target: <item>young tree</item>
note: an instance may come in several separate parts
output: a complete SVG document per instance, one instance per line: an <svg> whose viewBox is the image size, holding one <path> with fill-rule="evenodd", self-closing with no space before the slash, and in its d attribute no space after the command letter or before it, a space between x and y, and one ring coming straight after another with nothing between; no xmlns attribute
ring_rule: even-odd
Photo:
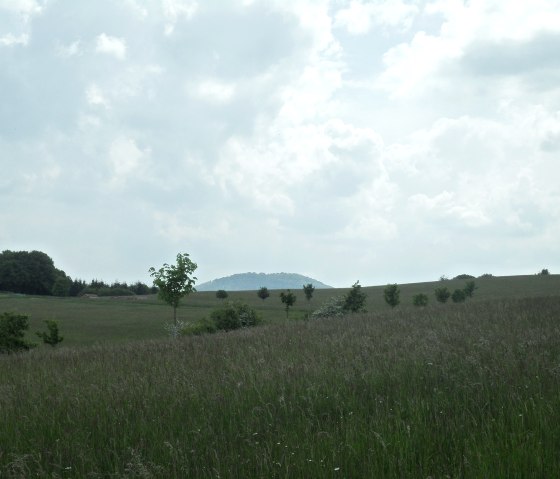
<svg viewBox="0 0 560 479"><path fill-rule="evenodd" d="M400 291L397 284L388 284L384 290L384 298L387 303L393 308L400 303Z"/></svg>
<svg viewBox="0 0 560 479"><path fill-rule="evenodd" d="M194 285L197 278L191 275L197 269L197 264L191 261L188 253L179 253L176 258L177 265L169 265L166 263L158 270L152 267L149 270L150 276L152 276L154 285L158 288L158 297L173 307L173 313L174 323L177 324L177 311L181 298L195 291Z"/></svg>
<svg viewBox="0 0 560 479"><path fill-rule="evenodd" d="M465 286L463 290L466 296L467 297L471 298L473 296L474 292L477 288L474 281L468 281Z"/></svg>
<svg viewBox="0 0 560 479"><path fill-rule="evenodd" d="M446 303L449 298L451 294L448 289L447 287L439 287L441 288L436 288L434 293L437 301L442 303Z"/></svg>
<svg viewBox="0 0 560 479"><path fill-rule="evenodd" d="M550 275L549 270L545 268L546 269L542 269L540 273L538 274L543 275L545 276Z"/></svg>
<svg viewBox="0 0 560 479"><path fill-rule="evenodd" d="M303 286L303 290L306 298L308 302L311 300L315 289L314 285L310 283L308 284Z"/></svg>
<svg viewBox="0 0 560 479"><path fill-rule="evenodd" d="M361 289L362 288L358 280L352 287L352 289L345 295L344 309L346 312L350 312L354 313L359 312L365 312L365 304L367 296Z"/></svg>
<svg viewBox="0 0 560 479"><path fill-rule="evenodd" d="M228 296L228 295L227 291L223 290L219 290L217 291L216 292L216 297L223 300L227 298Z"/></svg>
<svg viewBox="0 0 560 479"><path fill-rule="evenodd" d="M296 297L294 293L292 293L288 288L287 293L283 292L280 293L281 302L285 304L286 316L288 319L289 315L289 308L294 305L296 301Z"/></svg>
<svg viewBox="0 0 560 479"><path fill-rule="evenodd" d="M466 295L464 290L460 289L456 289L451 296L454 303L464 302L466 298Z"/></svg>
<svg viewBox="0 0 560 479"><path fill-rule="evenodd" d="M422 307L427 306L428 302L428 298L429 299L427 295L423 293L419 293L419 294L414 295L412 300L414 306Z"/></svg>
<svg viewBox="0 0 560 479"><path fill-rule="evenodd" d="M48 333L44 332L36 332L37 336L42 339L45 344L48 344L54 347L59 343L63 341L63 337L59 335L58 323L54 320L45 320L46 326L47 324Z"/></svg>
<svg viewBox="0 0 560 479"><path fill-rule="evenodd" d="M257 293L258 297L264 301L264 300L270 296L270 293L267 287L261 287L258 291Z"/></svg>
<svg viewBox="0 0 560 479"><path fill-rule="evenodd" d="M29 328L28 320L28 316L8 312L0 314L0 353L7 353L28 350L36 345L29 343L24 339L25 335L25 331Z"/></svg>

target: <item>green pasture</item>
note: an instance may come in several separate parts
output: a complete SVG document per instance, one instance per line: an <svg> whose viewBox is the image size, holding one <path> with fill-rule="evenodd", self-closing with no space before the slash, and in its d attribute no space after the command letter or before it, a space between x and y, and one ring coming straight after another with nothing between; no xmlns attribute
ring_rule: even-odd
<svg viewBox="0 0 560 479"><path fill-rule="evenodd" d="M5 294L0 294L0 312L10 311L28 315L30 323L29 339L37 340L34 331L45 328L42 321L48 319L57 320L64 339L63 346L89 345L99 343L162 338L166 335L164 324L172 321L172 310L155 296L110 298L62 298ZM471 301L477 302L498 299L560 295L560 275L533 275L474 279L478 287ZM286 317L279 295L280 291L273 290L270 297L263 301L257 297L256 291L230 292L228 300L238 300L247 303L261 314L265 323L283 322ZM184 298L178 313L179 320L196 320L209 315L213 309L219 307L223 300L217 299L214 292L196 292ZM430 298L430 307L438 307L433 294L435 287L446 286L452 291L465 285L465 280L449 280L442 282L418 283L401 285L401 304L397 307L402 310L413 309L412 296L418 293L426 293ZM303 290L294 290L297 296L296 303L290 312L290 320L303 319L306 314L320 307L322 303L331 297L345 294L349 289L316 290L311 301L306 301ZM367 296L367 309L371 312L383 312L389 309L383 298L384 286L364 287Z"/></svg>

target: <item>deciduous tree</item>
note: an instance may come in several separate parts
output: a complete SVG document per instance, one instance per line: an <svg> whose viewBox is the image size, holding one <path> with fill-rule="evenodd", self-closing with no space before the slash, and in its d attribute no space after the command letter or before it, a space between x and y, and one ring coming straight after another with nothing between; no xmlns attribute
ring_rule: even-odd
<svg viewBox="0 0 560 479"><path fill-rule="evenodd" d="M196 263L192 262L187 253L179 253L176 258L176 265L170 265L166 263L158 270L152 267L149 270L150 276L152 276L154 285L158 288L158 297L174 308L173 313L174 323L177 324L177 311L181 298L195 291L194 285L197 279L196 277L192 276L197 267Z"/></svg>

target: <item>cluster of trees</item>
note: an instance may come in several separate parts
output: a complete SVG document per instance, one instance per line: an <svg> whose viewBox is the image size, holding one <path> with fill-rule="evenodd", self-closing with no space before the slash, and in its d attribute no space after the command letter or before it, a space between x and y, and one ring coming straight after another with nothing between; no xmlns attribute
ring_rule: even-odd
<svg viewBox="0 0 560 479"><path fill-rule="evenodd" d="M157 287L149 287L141 281L131 284L116 282L110 284L95 279L88 283L80 279L73 279L62 270L56 268L52 259L45 253L38 251L15 251L5 250L0 255L0 291L34 295L50 295L62 297L73 296L79 296L85 294L94 294L102 296L140 295L157 293Z"/></svg>

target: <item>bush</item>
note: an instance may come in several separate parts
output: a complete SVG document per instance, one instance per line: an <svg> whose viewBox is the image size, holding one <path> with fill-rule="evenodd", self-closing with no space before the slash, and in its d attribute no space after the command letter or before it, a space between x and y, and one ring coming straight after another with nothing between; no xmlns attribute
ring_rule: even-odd
<svg viewBox="0 0 560 479"><path fill-rule="evenodd" d="M494 277L493 274L487 273L483 274L478 277L482 279L492 278Z"/></svg>
<svg viewBox="0 0 560 479"><path fill-rule="evenodd" d="M539 275L543 275L546 276L550 274L548 269L542 269L540 273L539 274Z"/></svg>
<svg viewBox="0 0 560 479"><path fill-rule="evenodd" d="M397 284L388 284L384 290L384 298L387 304L389 304L393 308L400 303L400 292Z"/></svg>
<svg viewBox="0 0 560 479"><path fill-rule="evenodd" d="M313 312L310 316L311 319L321 319L333 317L341 317L345 315L345 311L344 306L346 300L344 296L339 296L337 297L332 297L327 301L317 310Z"/></svg>
<svg viewBox="0 0 560 479"><path fill-rule="evenodd" d="M48 344L54 347L59 343L63 341L63 337L59 335L58 323L53 320L45 320L46 326L47 324L48 333L42 332L36 332L37 336L42 339L45 344Z"/></svg>
<svg viewBox="0 0 560 479"><path fill-rule="evenodd" d="M267 287L261 287L258 291L257 293L258 297L264 301L264 300L270 296L270 293Z"/></svg>
<svg viewBox="0 0 560 479"><path fill-rule="evenodd" d="M359 312L365 312L365 304L367 296L361 289L362 288L358 280L352 287L345 297L344 308L345 311L354 313Z"/></svg>
<svg viewBox="0 0 560 479"><path fill-rule="evenodd" d="M474 292L477 288L474 281L468 281L465 286L463 290L466 296L467 297L471 298L473 296Z"/></svg>
<svg viewBox="0 0 560 479"><path fill-rule="evenodd" d="M261 319L257 312L248 305L240 302L230 302L232 303L227 303L222 307L212 311L211 318L218 330L223 330L228 331L246 327L254 326L260 323Z"/></svg>
<svg viewBox="0 0 560 479"><path fill-rule="evenodd" d="M194 335L198 335L211 333L215 333L217 330L216 323L212 320L207 318L203 318L199 320L194 322L183 323L179 333L183 336Z"/></svg>
<svg viewBox="0 0 560 479"><path fill-rule="evenodd" d="M436 288L434 293L437 301L445 304L451 295L447 287L439 287L441 288Z"/></svg>
<svg viewBox="0 0 560 479"><path fill-rule="evenodd" d="M223 290L219 290L217 291L216 292L216 298L221 299L225 299L229 296L228 295L227 291Z"/></svg>
<svg viewBox="0 0 560 479"><path fill-rule="evenodd" d="M419 293L419 294L414 295L412 301L414 306L422 307L427 306L428 302L428 297L427 295L423 293Z"/></svg>
<svg viewBox="0 0 560 479"><path fill-rule="evenodd" d="M26 342L24 338L25 332L29 327L27 316L14 313L5 312L0 315L0 353L7 353L28 350L36 345Z"/></svg>
<svg viewBox="0 0 560 479"><path fill-rule="evenodd" d="M463 302L465 301L466 297L465 291L461 289L456 289L453 293L451 297L454 303L458 303Z"/></svg>

